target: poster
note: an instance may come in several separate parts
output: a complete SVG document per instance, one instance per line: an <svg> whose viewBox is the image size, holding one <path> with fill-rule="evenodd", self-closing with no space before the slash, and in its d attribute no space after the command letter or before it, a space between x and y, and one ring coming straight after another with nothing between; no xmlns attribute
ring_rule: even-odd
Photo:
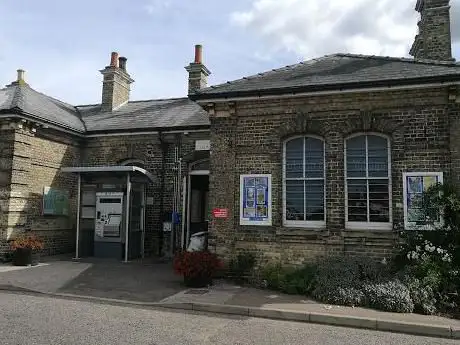
<svg viewBox="0 0 460 345"><path fill-rule="evenodd" d="M443 175L441 172L427 173L404 173L403 176L404 200L404 221L406 229L414 229L418 226L425 226L427 224L423 210L423 195L430 187L443 182ZM441 221L441 218L436 221Z"/></svg>
<svg viewBox="0 0 460 345"><path fill-rule="evenodd" d="M69 192L61 190L50 187L44 187L43 198L43 215L65 216L69 216Z"/></svg>
<svg viewBox="0 0 460 345"><path fill-rule="evenodd" d="M240 175L240 225L271 225L271 175L255 174L257 175Z"/></svg>

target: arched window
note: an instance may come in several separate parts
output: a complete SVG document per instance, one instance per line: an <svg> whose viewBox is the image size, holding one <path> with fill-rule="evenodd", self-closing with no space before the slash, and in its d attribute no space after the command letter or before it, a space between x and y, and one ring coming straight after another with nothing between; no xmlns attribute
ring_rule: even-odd
<svg viewBox="0 0 460 345"><path fill-rule="evenodd" d="M309 136L291 138L284 143L283 191L283 203L284 225L296 227L325 227L325 166L324 141L320 138Z"/></svg>
<svg viewBox="0 0 460 345"><path fill-rule="evenodd" d="M391 189L390 142L387 137L379 134L359 134L348 138L345 143L345 157L346 167L345 171L346 185L346 227L360 229L391 229L392 216L391 203Z"/></svg>

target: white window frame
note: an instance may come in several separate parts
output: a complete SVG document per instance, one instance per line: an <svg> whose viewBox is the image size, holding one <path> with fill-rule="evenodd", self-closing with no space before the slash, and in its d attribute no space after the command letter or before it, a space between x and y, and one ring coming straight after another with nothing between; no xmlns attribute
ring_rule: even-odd
<svg viewBox="0 0 460 345"><path fill-rule="evenodd" d="M376 132L359 132L361 133L356 133L345 138L344 145L344 155L345 199L345 228L348 230L392 230L393 226L392 188L391 161L391 142L390 137L384 134ZM348 221L348 180L361 180L365 179L366 181L371 180L382 180L382 177L369 177L368 156L368 136L378 136L387 140L388 162L388 172L389 204L389 222L358 222ZM348 140L360 136L365 136L366 140L366 177L347 177L347 144ZM369 185L367 182L367 215L369 220Z"/></svg>
<svg viewBox="0 0 460 345"><path fill-rule="evenodd" d="M444 183L443 178L443 172L403 172L403 196L404 218L404 230L415 230L413 231L421 230L433 230L433 228L430 224L422 225L418 225L414 222L409 222L408 219L407 191L407 177L420 177L433 176L438 177L438 183ZM434 225L435 227L443 225L444 220L442 216L441 216L440 222L436 222Z"/></svg>
<svg viewBox="0 0 460 345"><path fill-rule="evenodd" d="M326 216L327 218L326 209L326 144L324 138L314 135L299 135L297 136L290 137L284 141L283 146L283 172L282 177L283 195L282 193L283 201L283 225L287 227L297 228L301 228L322 229L326 227ZM298 139L301 138L309 138L318 139L322 141L323 145L323 171L324 193L323 191L324 199L324 221L299 221L287 220L286 215L287 200L286 193L286 144L292 140ZM297 180L305 181L306 180L322 180L319 178L298 178ZM303 163L305 158L305 139L304 142L304 148ZM305 210L306 206L305 199L304 200L304 214L306 214ZM304 176L305 176L305 164L303 164ZM290 180L296 180L294 179L290 178Z"/></svg>

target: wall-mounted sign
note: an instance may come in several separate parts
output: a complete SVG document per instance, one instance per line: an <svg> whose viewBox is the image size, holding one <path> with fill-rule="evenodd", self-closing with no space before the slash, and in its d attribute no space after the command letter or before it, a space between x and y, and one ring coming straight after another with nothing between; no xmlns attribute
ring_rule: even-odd
<svg viewBox="0 0 460 345"><path fill-rule="evenodd" d="M69 192L57 189L50 187L44 187L43 198L43 215L68 216L69 214Z"/></svg>
<svg viewBox="0 0 460 345"><path fill-rule="evenodd" d="M196 140L195 143L195 150L198 151L209 151L210 149L210 140Z"/></svg>
<svg viewBox="0 0 460 345"><path fill-rule="evenodd" d="M171 232L172 230L172 222L163 222L163 232Z"/></svg>
<svg viewBox="0 0 460 345"><path fill-rule="evenodd" d="M272 225L271 185L271 174L254 174L252 175L240 175L240 225Z"/></svg>
<svg viewBox="0 0 460 345"><path fill-rule="evenodd" d="M443 183L443 172L411 172L409 173L403 173L404 211L404 219L405 229L413 230L427 225L422 207L423 194L431 187L439 183ZM439 219L434 221L434 223L438 223L443 220Z"/></svg>
<svg viewBox="0 0 460 345"><path fill-rule="evenodd" d="M216 208L212 210L212 214L214 218L222 218L227 219L228 217L228 209L224 208Z"/></svg>

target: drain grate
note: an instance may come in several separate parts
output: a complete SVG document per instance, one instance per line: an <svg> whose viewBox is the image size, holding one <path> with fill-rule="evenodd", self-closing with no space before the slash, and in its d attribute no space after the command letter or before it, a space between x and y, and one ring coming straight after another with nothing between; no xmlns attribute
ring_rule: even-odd
<svg viewBox="0 0 460 345"><path fill-rule="evenodd" d="M206 289L191 289L187 291L186 290L185 294L189 294L200 295L205 294L210 291Z"/></svg>

